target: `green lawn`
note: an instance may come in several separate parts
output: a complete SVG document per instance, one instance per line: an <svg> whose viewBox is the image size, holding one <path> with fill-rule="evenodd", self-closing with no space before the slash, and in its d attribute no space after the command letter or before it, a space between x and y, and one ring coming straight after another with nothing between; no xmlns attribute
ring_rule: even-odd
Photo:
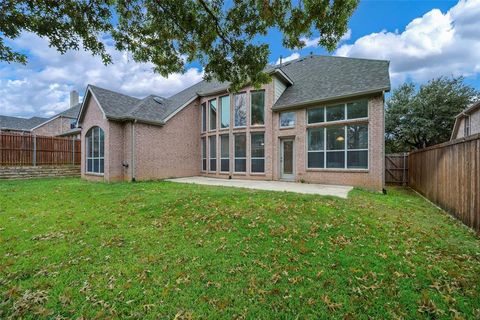
<svg viewBox="0 0 480 320"><path fill-rule="evenodd" d="M158 182L106 184L87 182L76 179L46 180L0 182L0 318L78 318L125 318L210 319L215 318L282 319L453 318L480 319L480 240L463 226L408 189L390 188L387 196L354 189L347 200L337 198Z"/></svg>

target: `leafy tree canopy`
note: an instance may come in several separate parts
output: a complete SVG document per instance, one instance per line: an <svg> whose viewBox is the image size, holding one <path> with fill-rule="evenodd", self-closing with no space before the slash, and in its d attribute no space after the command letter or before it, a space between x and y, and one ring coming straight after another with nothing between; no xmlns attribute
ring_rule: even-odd
<svg viewBox="0 0 480 320"><path fill-rule="evenodd" d="M330 51L334 50L340 38L347 30L347 22L358 4L358 0L298 0L293 3L289 0L235 0L231 1L217 0L66 0L2 0L0 4L0 61L27 63L27 58L23 53L15 51L6 44L6 39L15 39L24 31L32 32L49 40L51 46L63 53L70 49L78 50L82 48L100 56L105 64L112 63L102 36L106 35L114 41L117 50L130 52L136 62L153 62L155 71L165 76L175 72L184 72L186 64L197 60L204 66L206 78L232 82L233 89L237 89L248 82L256 86L267 81L267 77L262 71L268 62L269 48L267 44L261 43L260 38L273 28L278 28L283 35L283 45L287 48L302 48L305 44L299 39L303 36L310 37L314 31L320 34L319 44Z"/></svg>
<svg viewBox="0 0 480 320"><path fill-rule="evenodd" d="M420 86L418 90L416 85L412 83L406 83L393 91L391 96L386 103L385 129L386 133L386 152L404 152L414 149L418 149L441 143L449 140L455 120L455 116L468 106L479 97L479 92L465 84L462 77L454 78L440 77Z"/></svg>

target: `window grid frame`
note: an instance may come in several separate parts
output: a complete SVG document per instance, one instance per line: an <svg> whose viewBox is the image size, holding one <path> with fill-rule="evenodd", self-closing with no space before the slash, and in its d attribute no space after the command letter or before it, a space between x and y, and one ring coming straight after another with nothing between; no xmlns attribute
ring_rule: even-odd
<svg viewBox="0 0 480 320"><path fill-rule="evenodd" d="M266 160L265 153L265 147L266 143L265 138L265 132L263 131L253 131L255 132L250 132L250 174L265 174L265 158ZM263 148L264 156L262 157L253 157L252 152L253 152L253 148L252 147L253 141L252 136L256 134L262 134L263 136L264 145ZM253 160L263 160L263 171L255 171L255 173L252 169L253 166L252 165Z"/></svg>
<svg viewBox="0 0 480 320"><path fill-rule="evenodd" d="M220 139L220 168L219 172L222 173L230 173L231 164L230 161L230 134L228 133L224 133L226 134L221 134L219 135ZM226 136L228 140L228 147L227 149L228 153L228 157L222 157L222 137ZM223 171L222 168L222 160L228 160L229 162L229 167L228 171Z"/></svg>
<svg viewBox="0 0 480 320"><path fill-rule="evenodd" d="M233 158L234 161L233 166L233 173L236 174L247 174L247 148L247 132L241 132L233 134L233 143L234 141L233 149L234 153ZM244 135L245 137L245 156L243 157L237 157L236 154L236 145L237 145L235 137L239 135ZM245 160L245 171L237 171L236 168L236 160Z"/></svg>
<svg viewBox="0 0 480 320"><path fill-rule="evenodd" d="M86 136L86 140L90 139L89 136L90 134L92 136L90 148L90 153L87 153L87 145L85 146L86 150L85 173L89 174L98 175L104 175L105 167L105 137L104 130L98 126L92 126L87 132ZM95 132L98 128L98 156L96 157L94 156ZM98 172L94 171L95 165L94 165L96 159L99 162L98 166L99 170ZM101 149L100 141L101 143L100 134L103 131L103 146ZM88 166L89 160L93 161L92 162L92 171L89 171ZM104 164L102 173L100 171L100 162L102 159ZM103 156L100 156L101 152L100 152L103 148Z"/></svg>
<svg viewBox="0 0 480 320"><path fill-rule="evenodd" d="M265 113L266 107L266 102L265 100L266 96L265 91L264 89L260 89L258 90L251 90L249 91L250 97L249 101L250 107L250 127L255 128L260 128L265 127L266 117L266 111ZM263 92L264 96L263 107L263 124L253 124L252 121L252 114L253 116L252 107L252 95L253 93L257 93L259 92Z"/></svg>
<svg viewBox="0 0 480 320"><path fill-rule="evenodd" d="M248 118L247 113L248 109L247 96L248 98L247 92L249 91L241 91L232 95L233 98L231 104L231 113L233 110L233 124L232 128L235 129L246 129L248 125ZM243 95L241 94L245 95L245 125L241 126L237 126L236 124L236 120L235 115L236 115L235 110L235 97L238 95Z"/></svg>
<svg viewBox="0 0 480 320"><path fill-rule="evenodd" d="M214 132L218 130L218 125L217 127L218 121L218 103L217 98L214 98L207 101L208 113L208 132ZM211 102L212 102L215 101L216 109L215 120L214 125L215 123L215 128L211 129L212 123L212 113Z"/></svg>
<svg viewBox="0 0 480 320"><path fill-rule="evenodd" d="M218 166L217 157L217 135L212 135L208 136L208 156L209 154L208 161L208 173L217 173ZM215 140L215 158L212 158L211 155L211 141L213 137ZM211 168L211 162L212 160L215 161L215 169L217 170L212 171Z"/></svg>
<svg viewBox="0 0 480 320"><path fill-rule="evenodd" d="M203 137L201 137L201 145L202 157L201 168L201 172L207 172L208 167L207 148L207 137L205 136ZM203 161L205 161L205 169L203 166ZM202 147L205 146L205 149Z"/></svg>

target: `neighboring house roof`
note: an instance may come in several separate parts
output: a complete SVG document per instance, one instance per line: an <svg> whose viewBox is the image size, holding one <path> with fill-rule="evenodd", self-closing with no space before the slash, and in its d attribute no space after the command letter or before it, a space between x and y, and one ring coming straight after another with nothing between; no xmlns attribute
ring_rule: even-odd
<svg viewBox="0 0 480 320"><path fill-rule="evenodd" d="M375 93L390 90L389 69L389 61L310 55L281 65L269 66L264 71L269 74L274 74L289 85L274 105L273 110L279 110L304 105L310 103L326 101L358 95ZM94 96L106 118L113 120L135 120L155 124L162 125L174 115L200 96L206 96L229 90L229 82L209 81L204 80L167 98L152 95L139 99L91 85L87 86L86 98L90 93ZM84 106L82 105L78 118L81 122Z"/></svg>
<svg viewBox="0 0 480 320"><path fill-rule="evenodd" d="M306 57L300 58L276 67L281 69L294 83L293 85L288 87L275 103L272 109L277 110L318 102L322 102L364 94L386 91L390 91L389 66L389 62L382 60L374 60L328 56L323 56L311 55Z"/></svg>
<svg viewBox="0 0 480 320"><path fill-rule="evenodd" d="M70 118L77 118L81 108L81 103L79 103L74 106L56 115L55 117L60 116Z"/></svg>
<svg viewBox="0 0 480 320"><path fill-rule="evenodd" d="M64 117L72 119L76 119L77 118L82 104L80 103L79 103L74 106L47 119L46 119L41 123L37 125L30 129L32 130L36 129L60 117Z"/></svg>
<svg viewBox="0 0 480 320"><path fill-rule="evenodd" d="M9 130L26 131L30 131L34 127L46 121L47 118L36 117L28 118L30 119L17 117L7 116L0 116L0 129Z"/></svg>
<svg viewBox="0 0 480 320"><path fill-rule="evenodd" d="M472 104L457 115L456 114L455 120L454 127L452 131L451 140L455 137L459 128L461 120L475 112L480 110L480 100Z"/></svg>

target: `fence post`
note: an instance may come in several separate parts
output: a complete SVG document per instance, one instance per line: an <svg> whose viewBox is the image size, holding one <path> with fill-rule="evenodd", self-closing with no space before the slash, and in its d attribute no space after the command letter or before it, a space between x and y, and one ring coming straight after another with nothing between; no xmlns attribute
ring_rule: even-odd
<svg viewBox="0 0 480 320"><path fill-rule="evenodd" d="M33 138L33 166L36 166L36 162L37 148L36 144L37 140L36 135L34 135Z"/></svg>
<svg viewBox="0 0 480 320"><path fill-rule="evenodd" d="M402 185L405 186L406 184L405 176L406 174L406 154L404 151L403 156L403 166L402 181Z"/></svg>
<svg viewBox="0 0 480 320"><path fill-rule="evenodd" d="M76 138L72 137L72 165L75 165L75 139Z"/></svg>

